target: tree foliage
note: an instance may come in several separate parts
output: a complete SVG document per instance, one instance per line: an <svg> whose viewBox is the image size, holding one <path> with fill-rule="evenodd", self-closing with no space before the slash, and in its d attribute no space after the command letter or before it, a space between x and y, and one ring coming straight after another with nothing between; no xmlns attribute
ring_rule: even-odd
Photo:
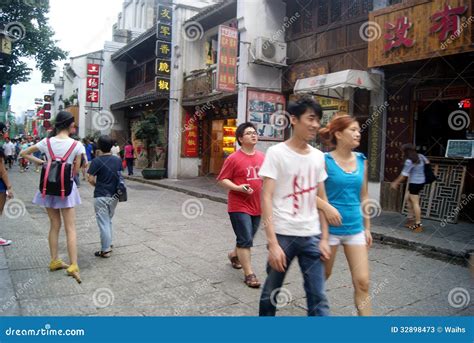
<svg viewBox="0 0 474 343"><path fill-rule="evenodd" d="M48 23L49 4L49 0L2 0L0 10L0 27L3 32L7 28L15 27L16 36L11 39L12 43L12 54L3 59L3 67L0 68L0 88L4 85L10 84L11 85L28 81L32 69L28 67L23 58L33 58L36 63L36 68L42 72L42 82L50 82L55 72L55 62L66 58L68 54L57 46L57 41L53 39L54 32ZM11 33L12 29L7 31Z"/></svg>

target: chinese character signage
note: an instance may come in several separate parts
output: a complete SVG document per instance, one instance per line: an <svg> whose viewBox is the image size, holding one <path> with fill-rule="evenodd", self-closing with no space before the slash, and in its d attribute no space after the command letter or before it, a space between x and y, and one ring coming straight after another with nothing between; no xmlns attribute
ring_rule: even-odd
<svg viewBox="0 0 474 343"><path fill-rule="evenodd" d="M285 114L286 102L284 95L279 93L254 90L249 89L247 93L247 121L251 122L255 125L260 140L279 141L283 141L285 129L289 127L289 117Z"/></svg>
<svg viewBox="0 0 474 343"><path fill-rule="evenodd" d="M87 90L86 97L86 102L94 103L98 103L99 97L99 92L95 90Z"/></svg>
<svg viewBox="0 0 474 343"><path fill-rule="evenodd" d="M219 26L218 43L217 79L217 91L230 92L234 92L236 88L237 65L238 33L237 29L221 25Z"/></svg>
<svg viewBox="0 0 474 343"><path fill-rule="evenodd" d="M100 65L95 63L88 63L87 66L86 89L86 102L89 103L89 107L97 107L100 99L99 97L100 73Z"/></svg>
<svg viewBox="0 0 474 343"><path fill-rule="evenodd" d="M156 86L156 91L160 93L169 93L170 89L170 80L169 78L157 77L155 78Z"/></svg>
<svg viewBox="0 0 474 343"><path fill-rule="evenodd" d="M473 9L468 6L468 2L461 0L434 0L421 2L408 2L393 7L393 11L389 12L390 7L369 13L369 29L374 29L375 34L364 40L369 41L368 66L373 67L412 61L453 54L474 51Z"/></svg>
<svg viewBox="0 0 474 343"><path fill-rule="evenodd" d="M92 89L98 88L99 83L99 79L96 77L87 77L87 88L94 88Z"/></svg>
<svg viewBox="0 0 474 343"><path fill-rule="evenodd" d="M170 76L171 68L170 66L171 64L169 60L156 59L156 75L161 75L169 77Z"/></svg>
<svg viewBox="0 0 474 343"><path fill-rule="evenodd" d="M99 64L95 64L89 63L87 66L87 74L90 75L99 75Z"/></svg>
<svg viewBox="0 0 474 343"><path fill-rule="evenodd" d="M157 26L157 36L158 40L166 41L167 42L171 42L171 25L169 24L165 24L159 23Z"/></svg>
<svg viewBox="0 0 474 343"><path fill-rule="evenodd" d="M171 59L171 43L158 41L156 43L156 54L157 58L162 59Z"/></svg>
<svg viewBox="0 0 474 343"><path fill-rule="evenodd" d="M160 5L158 7L158 21L161 23L166 23L171 24L172 22L172 16L173 14L172 7L168 6Z"/></svg>
<svg viewBox="0 0 474 343"><path fill-rule="evenodd" d="M199 116L192 116L187 112L185 117L184 134L183 157L198 157L198 152L199 154L198 147L199 149L197 118Z"/></svg>

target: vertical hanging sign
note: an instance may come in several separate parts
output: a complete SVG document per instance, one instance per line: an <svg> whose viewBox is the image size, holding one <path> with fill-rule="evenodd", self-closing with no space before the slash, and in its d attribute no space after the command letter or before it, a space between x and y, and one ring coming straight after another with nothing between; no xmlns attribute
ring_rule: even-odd
<svg viewBox="0 0 474 343"><path fill-rule="evenodd" d="M217 78L217 91L228 92L234 92L236 89L237 61L237 55L238 33L237 29L235 28L219 25L218 44Z"/></svg>
<svg viewBox="0 0 474 343"><path fill-rule="evenodd" d="M156 49L156 54L155 69L156 73L155 82L155 91L162 94L169 94L170 90L171 57L171 51L172 47L171 43L172 33L172 22L173 10L171 6L158 5L158 12L157 34Z"/></svg>

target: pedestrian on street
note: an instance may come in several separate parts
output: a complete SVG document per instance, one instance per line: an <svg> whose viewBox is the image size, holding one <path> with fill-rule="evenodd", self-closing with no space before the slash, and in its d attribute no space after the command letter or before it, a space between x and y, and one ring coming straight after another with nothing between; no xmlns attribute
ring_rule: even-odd
<svg viewBox="0 0 474 343"><path fill-rule="evenodd" d="M8 169L11 169L13 164L15 150L15 146L14 145L11 141L9 137L6 137L5 142L3 145L3 150L5 157L5 164L8 165Z"/></svg>
<svg viewBox="0 0 474 343"><path fill-rule="evenodd" d="M401 146L403 151L405 159L404 166L401 173L391 184L392 189L397 190L399 185L408 179L408 191L405 196L408 209L408 214L407 221L405 225L407 227L413 232L419 233L423 231L423 226L421 222L421 210L419 193L424 187L426 179L424 170L425 164L429 164L431 162L423 155L417 153L416 148L413 144L408 143Z"/></svg>
<svg viewBox="0 0 474 343"><path fill-rule="evenodd" d="M113 147L111 149L111 153L112 155L120 158L120 150L121 150L119 145L118 142L115 141Z"/></svg>
<svg viewBox="0 0 474 343"><path fill-rule="evenodd" d="M94 194L94 207L98 226L100 231L101 247L100 251L95 252L95 256L105 258L110 258L112 251L112 240L113 230L112 221L118 201L118 197L117 190L122 169L122 163L119 157L111 155L111 149L113 145L113 141L110 137L105 135L98 138L98 148L101 152L100 156L96 157L91 163L88 172L88 180L91 185L95 187Z"/></svg>
<svg viewBox="0 0 474 343"><path fill-rule="evenodd" d="M91 141L87 139L84 144L85 146L86 153L87 159L89 162L92 161L93 157L93 146Z"/></svg>
<svg viewBox="0 0 474 343"><path fill-rule="evenodd" d="M329 316L329 307L325 291L324 260L330 259L330 251L328 240L328 225L322 212L318 213L316 201L317 195L325 197L324 182L327 176L324 166L324 154L308 144L316 138L322 115L322 107L312 99L304 97L294 102L290 102L287 109L293 129L293 134L290 139L269 148L259 174L263 179L262 203L263 221L266 232L269 252L267 270L268 275L261 295L259 312L260 316L274 316L280 293L288 291L281 288L286 274L293 259L297 256L304 280L304 287L307 299L308 316Z"/></svg>
<svg viewBox="0 0 474 343"><path fill-rule="evenodd" d="M129 140L128 140L126 146L125 144L124 150L125 158L128 171L128 176L132 176L133 174L134 153L134 149L131 141Z"/></svg>
<svg viewBox="0 0 474 343"><path fill-rule="evenodd" d="M328 177L325 181L325 186L327 197L318 202L318 208L323 210L329 222L329 244L331 248L331 256L325 263L326 280L331 275L339 245L343 245L345 254L351 273L354 290L354 298L357 311L360 316L371 316L371 300L369 294L369 269L368 250L372 244L372 238L370 230L370 217L366 212L367 206L370 206L368 194L368 173L366 157L361 153L352 151L360 145L361 136L359 124L356 119L348 115L334 116L325 128L319 129L320 139L334 150L325 154L326 169ZM337 214L337 222L333 221L334 214Z"/></svg>
<svg viewBox="0 0 474 343"><path fill-rule="evenodd" d="M2 148L0 148L0 216L2 216L4 208L6 201L13 198L13 193L12 186L9 180L7 171L5 167L5 156L4 152ZM13 241L6 239L0 237L0 246L9 246ZM5 128L4 124L0 122L0 132L2 132Z"/></svg>
<svg viewBox="0 0 474 343"><path fill-rule="evenodd" d="M260 197L262 185L262 180L258 177L258 172L264 160L264 154L256 150L256 145L258 141L258 136L255 125L247 121L246 123L240 124L236 131L236 137L241 149L227 157L220 173L217 179L222 187L228 190L228 211L231 222L236 238L236 247L227 255L234 269L239 269L243 268L244 276L244 282L248 287L255 288L259 288L261 284L253 271L251 261L251 249L253 246L253 239L258 229L261 218L261 210Z"/></svg>
<svg viewBox="0 0 474 343"><path fill-rule="evenodd" d="M46 208L50 221L49 244L51 256L50 270L54 271L67 268L67 275L74 277L80 284L79 268L77 262L77 252L75 214L75 207L81 204L80 195L74 181L70 195L64 197L53 195L45 195L38 191L33 199L33 203ZM50 149L56 158L61 158L67 155L67 152L76 144L65 162L73 166L71 178L79 168L81 156L83 149L78 142L69 137L74 128L74 118L72 114L65 111L61 111L56 116L54 129L50 138L46 138L20 153L21 157L44 165L46 162L35 158L32 154L37 151L41 151L46 157L48 163L53 162ZM70 266L63 262L58 256L58 245L59 233L61 226L61 215L63 220L67 238L67 246L70 262Z"/></svg>
<svg viewBox="0 0 474 343"><path fill-rule="evenodd" d="M26 140L24 138L22 141L20 155L20 171L21 173L25 172L28 168L28 160L25 158L21 157L21 152L22 152L28 149L29 146Z"/></svg>

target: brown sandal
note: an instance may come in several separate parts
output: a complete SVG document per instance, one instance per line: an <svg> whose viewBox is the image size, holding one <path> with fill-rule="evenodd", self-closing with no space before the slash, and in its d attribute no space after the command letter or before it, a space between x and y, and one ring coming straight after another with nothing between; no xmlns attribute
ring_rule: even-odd
<svg viewBox="0 0 474 343"><path fill-rule="evenodd" d="M231 264L234 269L241 269L242 267L238 258L238 256L232 256L230 252L228 255L228 259L230 260Z"/></svg>
<svg viewBox="0 0 474 343"><path fill-rule="evenodd" d="M423 225L420 223L413 225L408 228L411 230L411 231L416 233L420 233L424 231L423 229Z"/></svg>
<svg viewBox="0 0 474 343"><path fill-rule="evenodd" d="M245 275L245 280L244 282L248 287L253 288L260 288L261 284L258 280L255 274L250 274L246 276Z"/></svg>

